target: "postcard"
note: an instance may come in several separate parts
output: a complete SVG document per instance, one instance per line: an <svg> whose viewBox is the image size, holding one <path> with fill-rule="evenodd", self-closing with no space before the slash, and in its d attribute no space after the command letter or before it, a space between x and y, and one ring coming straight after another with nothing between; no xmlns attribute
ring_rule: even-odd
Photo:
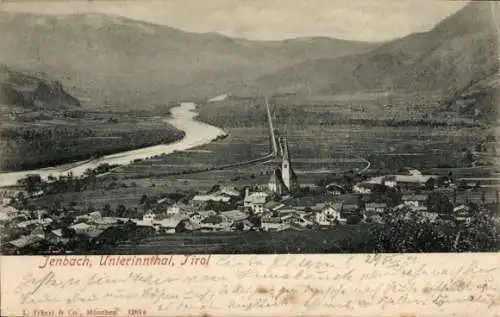
<svg viewBox="0 0 500 317"><path fill-rule="evenodd" d="M0 249L1 315L30 317L189 316L500 316L500 228L499 90L500 86L500 5L494 1L200 0L96 0L88 1L44 0L5 0L0 3Z"/></svg>

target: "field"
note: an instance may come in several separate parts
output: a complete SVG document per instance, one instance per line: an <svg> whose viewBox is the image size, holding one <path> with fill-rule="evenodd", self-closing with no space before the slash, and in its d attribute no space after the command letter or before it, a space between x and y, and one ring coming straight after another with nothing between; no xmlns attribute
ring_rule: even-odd
<svg viewBox="0 0 500 317"><path fill-rule="evenodd" d="M0 145L2 158L0 168L2 170L16 170L31 169L61 164L86 159L95 156L99 156L161 143L169 143L182 137L182 132L177 130L172 126L162 121L161 118L152 116L140 117L125 113L97 113L83 111L70 117L55 113L42 119L38 118L32 121L12 120L3 124L1 130Z"/></svg>
<svg viewBox="0 0 500 317"><path fill-rule="evenodd" d="M370 162L370 172L394 172L404 167L413 167L428 173L445 174L452 170L455 176L472 178L487 177L495 170L495 166L469 168L462 165L462 150L472 146L484 138L489 131L478 127L413 125L407 127L376 125L314 123L314 118L331 116L325 106L291 106L287 112L275 111L275 127L282 133L287 133L293 166L302 184L313 184L326 177L357 169L363 169ZM226 184L240 187L250 184L265 184L272 170L280 165L277 161L271 161L235 168L172 176L172 173L219 166L262 157L270 152L270 141L265 112L261 105L253 106L247 101L201 104L198 108L200 114L199 119L221 127L228 133L228 137L197 148L137 162L120 168L100 178L94 188L82 192L43 197L38 203L46 204L58 199L66 203L73 202L98 208L107 202L113 206L123 204L130 208L136 208L142 194L159 197L166 193L185 190L204 191L216 184Z"/></svg>
<svg viewBox="0 0 500 317"><path fill-rule="evenodd" d="M368 227L373 225L364 224L362 225L350 225L323 231L288 231L269 233L271 232L223 233L201 233L197 232L163 236L136 243L126 243L96 251L99 253L108 254L216 254L283 253L334 253L349 252L351 248L356 250L356 243L362 243L364 235L368 232Z"/></svg>

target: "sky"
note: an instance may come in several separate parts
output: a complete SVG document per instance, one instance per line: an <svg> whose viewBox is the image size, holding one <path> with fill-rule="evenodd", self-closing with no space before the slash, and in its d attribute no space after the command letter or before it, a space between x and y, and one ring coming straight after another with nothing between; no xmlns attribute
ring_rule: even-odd
<svg viewBox="0 0 500 317"><path fill-rule="evenodd" d="M384 41L404 36L410 33L427 31L443 19L466 5L467 1L407 0L228 0L110 0L103 1L63 0L43 1L5 0L0 5L3 10L52 14L103 13L118 15L134 19L173 27L192 32L216 32L227 36L257 40L279 40L298 37L319 36L362 41Z"/></svg>

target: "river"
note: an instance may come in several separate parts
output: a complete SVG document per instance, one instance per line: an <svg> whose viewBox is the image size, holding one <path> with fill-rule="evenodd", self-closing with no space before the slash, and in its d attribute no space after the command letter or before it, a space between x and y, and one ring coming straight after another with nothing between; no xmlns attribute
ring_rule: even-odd
<svg viewBox="0 0 500 317"><path fill-rule="evenodd" d="M143 159L157 155L165 154L169 154L175 151L182 151L209 143L216 138L226 134L223 130L217 127L198 121L194 117L198 114L194 111L197 106L192 102L185 102L171 109L171 118L163 119L185 133L184 137L180 140L173 143L150 146L134 150L126 151L104 156L99 158L39 169L22 171L0 173L0 187L11 186L16 184L19 180L24 178L30 174L38 174L45 180L50 176L57 177L66 175L71 172L75 176L82 176L87 169L94 169L100 165L106 163L113 165L126 165L137 159Z"/></svg>

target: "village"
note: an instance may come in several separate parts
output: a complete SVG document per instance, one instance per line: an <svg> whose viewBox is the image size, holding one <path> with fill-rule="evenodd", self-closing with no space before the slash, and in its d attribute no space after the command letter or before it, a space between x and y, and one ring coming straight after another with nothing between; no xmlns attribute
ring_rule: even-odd
<svg viewBox="0 0 500 317"><path fill-rule="evenodd" d="M326 230L342 226L353 226L361 224L383 225L395 219L401 219L417 223L452 223L459 226L466 226L476 218L486 215L494 217L499 203L498 189L493 196L479 185L455 182L451 176L424 175L416 169L409 169L397 174L368 177L354 174L348 177L344 175L336 181L321 185L301 184L294 170L286 138L280 139L280 163L265 184L252 184L239 188L233 186L216 184L208 192L188 193L179 192L153 199L144 194L141 199L142 210L131 210L121 205L114 210L107 205L100 210L90 209L85 210L64 206L53 210L24 208L25 193L19 191L4 195L0 215L0 223L2 227L2 253L7 254L36 254L40 253L61 254L97 249L102 245L111 245L165 235L188 234L194 232L241 232L253 231L268 232ZM32 195L44 195L32 188Z"/></svg>

